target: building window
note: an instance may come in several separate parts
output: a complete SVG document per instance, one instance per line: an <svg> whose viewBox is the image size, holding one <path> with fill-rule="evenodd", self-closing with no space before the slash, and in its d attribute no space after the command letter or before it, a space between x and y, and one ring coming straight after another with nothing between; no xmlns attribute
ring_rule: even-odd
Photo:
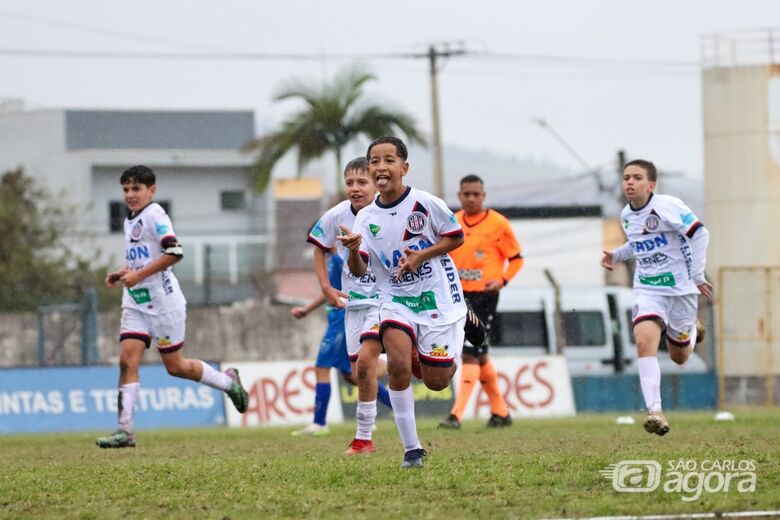
<svg viewBox="0 0 780 520"><path fill-rule="evenodd" d="M111 233L119 233L123 232L123 226L125 218L128 216L128 210L124 201L109 201L109 224ZM170 215L170 201L155 201Z"/></svg>
<svg viewBox="0 0 780 520"><path fill-rule="evenodd" d="M220 191L221 207L222 211L233 211L246 209L246 199L244 191Z"/></svg>

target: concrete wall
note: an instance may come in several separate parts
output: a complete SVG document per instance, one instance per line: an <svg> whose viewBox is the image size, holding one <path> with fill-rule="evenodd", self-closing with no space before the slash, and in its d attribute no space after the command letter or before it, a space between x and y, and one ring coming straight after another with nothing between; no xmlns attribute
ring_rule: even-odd
<svg viewBox="0 0 780 520"><path fill-rule="evenodd" d="M290 313L290 306L254 301L247 301L225 307L195 308L188 309L185 356L217 361L239 361L315 359L326 324L324 312L316 312L302 320L295 320ZM38 319L34 313L0 314L0 367L23 366L37 366ZM62 314L58 316L46 316L46 355L56 364L80 364L80 332L77 316ZM118 337L120 314L117 310L100 314L99 321L100 338L98 343L101 363L116 363L118 359ZM157 352L149 352L145 357L147 362L160 361Z"/></svg>

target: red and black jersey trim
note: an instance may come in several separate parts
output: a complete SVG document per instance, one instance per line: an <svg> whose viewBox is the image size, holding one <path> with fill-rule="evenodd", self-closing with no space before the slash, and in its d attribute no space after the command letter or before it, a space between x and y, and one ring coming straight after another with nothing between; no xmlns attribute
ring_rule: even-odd
<svg viewBox="0 0 780 520"><path fill-rule="evenodd" d="M146 348L149 348L151 343L151 336L148 334L140 332L121 332L119 338L120 342L121 342L127 339L132 339L139 340L144 342Z"/></svg>
<svg viewBox="0 0 780 520"><path fill-rule="evenodd" d="M662 319L659 315L655 314L647 314L645 315L639 316L634 319L632 323L634 327L635 326L639 323L646 321L653 320L661 322L663 325L663 321Z"/></svg>
<svg viewBox="0 0 780 520"><path fill-rule="evenodd" d="M385 320L381 322L379 334L381 339L387 329L391 328L403 331L410 337L412 341L413 347L417 344L416 335L413 329L408 325L404 323L393 320Z"/></svg>
<svg viewBox="0 0 780 520"><path fill-rule="evenodd" d="M428 356L418 352L420 363L429 366L445 368L453 366L454 358L443 358Z"/></svg>
<svg viewBox="0 0 780 520"><path fill-rule="evenodd" d="M690 339L683 341L678 341L672 338L667 336L667 342L675 347L684 348L690 345Z"/></svg>
<svg viewBox="0 0 780 520"><path fill-rule="evenodd" d="M158 351L162 354L167 354L172 353L179 350L183 347L184 342L180 342L180 343L174 345L170 345L165 347L158 347Z"/></svg>
<svg viewBox="0 0 780 520"><path fill-rule="evenodd" d="M326 252L330 251L330 248L327 247L309 235L307 238L306 242L310 243L320 248Z"/></svg>
<svg viewBox="0 0 780 520"><path fill-rule="evenodd" d="M360 335L359 340L360 343L367 340L380 340L380 333L377 331L367 331Z"/></svg>
<svg viewBox="0 0 780 520"><path fill-rule="evenodd" d="M457 238L464 237L464 234L461 228L460 230L455 230L450 232L444 233L442 233L442 237L452 237Z"/></svg>
<svg viewBox="0 0 780 520"><path fill-rule="evenodd" d="M702 227L703 227L703 224L699 221L697 221L690 227L686 233L687 238L692 238L696 231Z"/></svg>

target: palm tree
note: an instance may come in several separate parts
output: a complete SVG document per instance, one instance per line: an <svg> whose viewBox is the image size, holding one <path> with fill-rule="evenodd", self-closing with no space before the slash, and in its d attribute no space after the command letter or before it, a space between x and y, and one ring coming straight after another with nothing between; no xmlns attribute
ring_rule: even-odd
<svg viewBox="0 0 780 520"><path fill-rule="evenodd" d="M335 156L337 174L342 170L342 150L346 145L360 136L372 139L386 135L397 135L398 131L402 132L410 142L425 144L425 140L417 127L413 117L401 111L392 109L386 106L362 101L364 83L377 78L372 74L355 66L343 70L329 83L317 88L297 79L292 79L282 83L273 100L302 99L305 103L305 107L282 122L280 129L254 139L243 148L248 151L258 151L259 155L253 166L253 186L257 192L263 192L267 187L275 164L294 147L298 149L298 178L307 163L331 151Z"/></svg>

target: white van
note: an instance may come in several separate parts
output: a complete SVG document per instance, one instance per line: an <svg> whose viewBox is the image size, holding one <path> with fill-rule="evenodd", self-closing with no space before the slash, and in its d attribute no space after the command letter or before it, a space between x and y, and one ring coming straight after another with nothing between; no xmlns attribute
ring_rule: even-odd
<svg viewBox="0 0 780 520"><path fill-rule="evenodd" d="M633 303L633 294L630 288L609 286L589 287L569 287L561 288L561 306L565 339L565 354L571 375L615 374L617 364L622 364L624 373L636 373L636 347L631 324L631 311ZM553 288L540 287L515 287L509 286L501 290L498 309L491 332L490 355L543 355L556 353L556 337L554 317L555 301ZM663 351L659 356L662 373L701 373L710 371L705 362L694 352L684 366L677 366Z"/></svg>

